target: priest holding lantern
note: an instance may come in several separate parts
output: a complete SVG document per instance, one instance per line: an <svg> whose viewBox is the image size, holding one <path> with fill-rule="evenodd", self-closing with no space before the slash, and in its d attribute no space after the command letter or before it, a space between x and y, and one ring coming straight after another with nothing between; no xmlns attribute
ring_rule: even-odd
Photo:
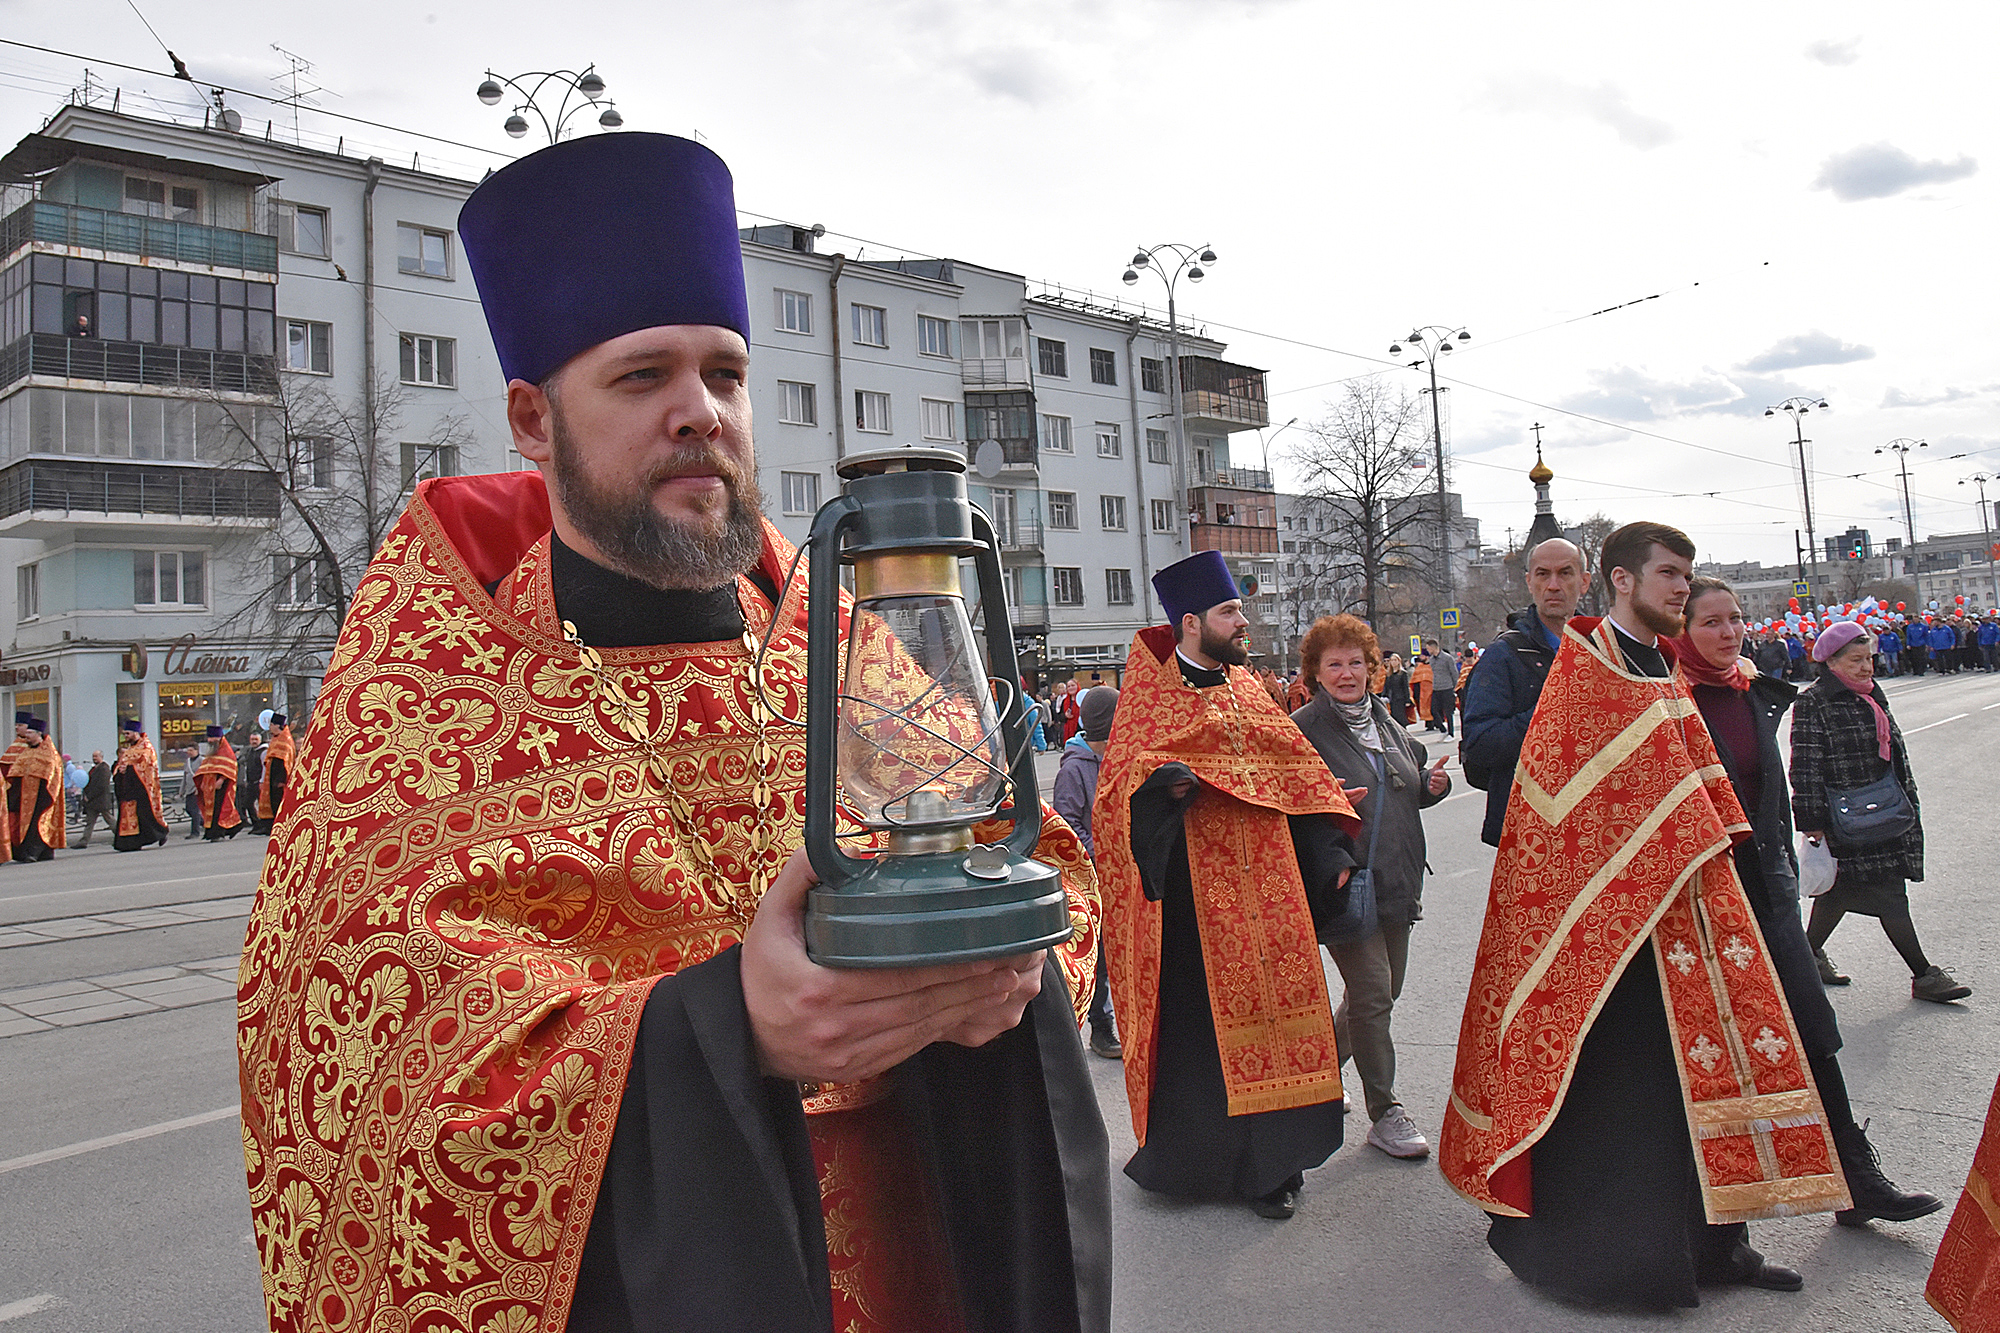
<svg viewBox="0 0 2000 1333"><path fill-rule="evenodd" d="M248 934L239 993L246 1162L273 1327L365 1327L391 1317L437 1329L1105 1330L1110 1322L1107 1148L1076 1032L1095 954L1097 900L1087 857L1005 758L1024 749L1019 699L991 700L985 678L1019 674L995 652L979 667L955 575L981 530L943 459L888 460L850 476L850 490L883 481L921 516L829 527L806 577L759 509L747 387L750 329L729 171L707 148L669 136L618 133L563 142L494 173L466 202L459 225L503 367L514 445L539 472L427 480L359 585L287 786ZM862 599L841 684L826 677L851 617L830 565L853 562Z"/></svg>

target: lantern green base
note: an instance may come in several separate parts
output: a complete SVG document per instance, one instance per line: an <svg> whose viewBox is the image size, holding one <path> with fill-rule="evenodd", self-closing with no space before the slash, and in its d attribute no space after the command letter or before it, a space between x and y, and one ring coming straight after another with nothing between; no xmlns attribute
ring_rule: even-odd
<svg viewBox="0 0 2000 1333"><path fill-rule="evenodd" d="M1074 932L1058 870L1033 860L1012 858L1005 878L984 879L967 873L963 853L875 856L866 868L836 888L818 887L809 892L804 928L808 955L819 965L843 968L893 968L1000 958L1060 945Z"/></svg>

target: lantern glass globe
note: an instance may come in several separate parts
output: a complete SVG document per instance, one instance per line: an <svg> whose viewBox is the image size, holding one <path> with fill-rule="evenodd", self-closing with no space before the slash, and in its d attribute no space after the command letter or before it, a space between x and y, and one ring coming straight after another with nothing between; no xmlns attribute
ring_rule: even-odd
<svg viewBox="0 0 2000 1333"><path fill-rule="evenodd" d="M1129 267L1122 273L1122 282L1126 285L1133 285L1137 283L1139 279L1139 275L1135 269Z"/></svg>
<svg viewBox="0 0 2000 1333"><path fill-rule="evenodd" d="M1205 248L1198 257L1198 262L1202 264L1211 266L1217 262L1217 256L1213 250Z"/></svg>
<svg viewBox="0 0 2000 1333"><path fill-rule="evenodd" d="M509 117L502 127L510 137L518 139L523 137L527 134L529 127L524 118L517 113Z"/></svg>
<svg viewBox="0 0 2000 1333"><path fill-rule="evenodd" d="M1187 270L1187 276L1190 282L1200 283L1206 276L1204 271L1199 265L1195 265Z"/></svg>
<svg viewBox="0 0 2000 1333"><path fill-rule="evenodd" d="M602 96L606 88L604 80L594 72L587 72L578 80L577 87L578 91L588 98L596 98Z"/></svg>
<svg viewBox="0 0 2000 1333"><path fill-rule="evenodd" d="M622 117L615 107L609 107L597 118L601 127L608 129L615 129L623 125Z"/></svg>
<svg viewBox="0 0 2000 1333"><path fill-rule="evenodd" d="M497 104L503 96L503 89L495 80L490 77L481 83L476 91L476 95L479 101L486 105L491 106Z"/></svg>

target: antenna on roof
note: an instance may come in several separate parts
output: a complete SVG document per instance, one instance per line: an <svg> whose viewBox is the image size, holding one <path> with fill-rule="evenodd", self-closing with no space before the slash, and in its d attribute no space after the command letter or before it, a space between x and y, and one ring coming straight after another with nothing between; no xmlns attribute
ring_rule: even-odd
<svg viewBox="0 0 2000 1333"><path fill-rule="evenodd" d="M319 94L338 96L317 83L314 75L315 63L272 42L269 47L288 62L288 71L270 77L270 81L282 95L276 99L276 105L290 108L295 143L301 142L299 107L317 108L321 105L316 99Z"/></svg>

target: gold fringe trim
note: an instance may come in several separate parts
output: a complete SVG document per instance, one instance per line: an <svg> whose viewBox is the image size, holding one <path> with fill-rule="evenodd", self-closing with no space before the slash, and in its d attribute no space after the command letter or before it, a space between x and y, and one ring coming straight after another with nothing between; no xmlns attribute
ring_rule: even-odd
<svg viewBox="0 0 2000 1333"><path fill-rule="evenodd" d="M1710 1186L1707 1190L1708 1222L1719 1224L1842 1210L1852 1206L1843 1176L1833 1173L1775 1181L1726 1186Z"/></svg>
<svg viewBox="0 0 2000 1333"><path fill-rule="evenodd" d="M1736 1135L1767 1134L1777 1129L1815 1127L1822 1124L1822 1118L1814 1113L1774 1118L1760 1118L1743 1121L1716 1122L1699 1124L1696 1128L1697 1137L1703 1139L1721 1138Z"/></svg>

